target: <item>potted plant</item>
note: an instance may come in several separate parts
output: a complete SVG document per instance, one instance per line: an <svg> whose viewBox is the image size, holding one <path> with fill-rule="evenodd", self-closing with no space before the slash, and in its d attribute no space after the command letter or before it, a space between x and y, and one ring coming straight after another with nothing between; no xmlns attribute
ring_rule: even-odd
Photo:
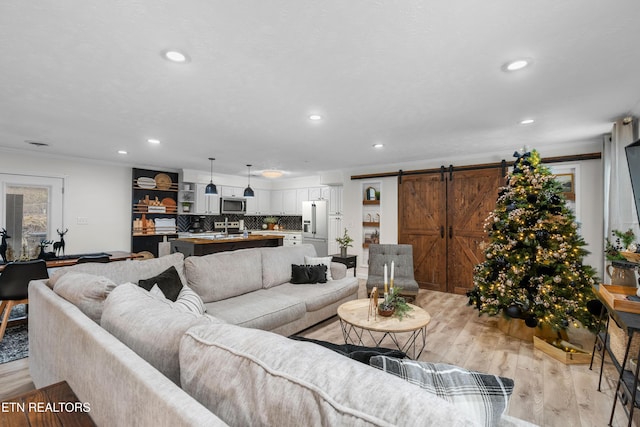
<svg viewBox="0 0 640 427"><path fill-rule="evenodd" d="M636 236L631 228L624 232L615 229L611 231L615 239L615 243L612 243L609 238L606 238L605 247L605 253L606 259L613 262L606 266L606 272L612 285L635 286L636 284L635 274L632 268L626 268L614 265L613 261L623 261L627 259L623 254L628 252L635 253L637 250L637 246L634 242Z"/></svg>
<svg viewBox="0 0 640 427"><path fill-rule="evenodd" d="M191 204L188 202L182 202L182 211L185 212L190 212L190 208Z"/></svg>
<svg viewBox="0 0 640 427"><path fill-rule="evenodd" d="M346 229L345 227L343 236L335 239L338 243L340 246L340 256L344 258L345 257L347 256L347 247L352 247L352 245L353 239L348 235L347 228Z"/></svg>
<svg viewBox="0 0 640 427"><path fill-rule="evenodd" d="M263 223L267 225L267 227L269 230L273 230L275 226L279 219L277 217L273 217L269 216L271 217L266 217L263 219Z"/></svg>
<svg viewBox="0 0 640 427"><path fill-rule="evenodd" d="M384 299L378 306L378 313L383 316L387 316L396 315L401 321L408 312L412 310L410 306L407 303L404 297L400 296L401 288L399 287L392 287L389 291Z"/></svg>

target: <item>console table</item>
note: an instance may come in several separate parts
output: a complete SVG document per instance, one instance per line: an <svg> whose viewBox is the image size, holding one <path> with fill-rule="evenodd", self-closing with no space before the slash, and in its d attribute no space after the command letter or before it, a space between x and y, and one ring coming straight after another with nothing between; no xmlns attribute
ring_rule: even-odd
<svg viewBox="0 0 640 427"><path fill-rule="evenodd" d="M632 340L635 334L640 332L640 314L621 311L613 309L599 291L599 287L594 286L594 290L597 297L607 310L608 314L604 330L599 332L596 336L596 343L602 346L600 373L600 380L601 380L605 351L609 354L619 374L609 424L612 425L612 423L620 391L624 393L626 402L620 399L624 406L629 405L627 412L628 418L628 426L631 427L633 418L633 413L635 408L640 406L640 393L638 393L638 387L640 383L638 376L640 373L640 363L636 364L635 373L626 368L628 359L634 355L629 354ZM618 326L627 332L628 338L624 356L621 362L617 360L611 349L607 329L610 319L614 320ZM640 349L636 356L640 361ZM597 389L600 390L600 381Z"/></svg>
<svg viewBox="0 0 640 427"><path fill-rule="evenodd" d="M66 381L58 383L34 390L0 402L0 424L8 426L64 426L95 427L94 423L90 416L90 402L80 402L75 394Z"/></svg>
<svg viewBox="0 0 640 427"><path fill-rule="evenodd" d="M332 261L335 262L343 264L348 268L346 269L353 268L354 268L354 277L356 277L357 255L348 255L345 257L343 257L339 254L330 255L332 256Z"/></svg>
<svg viewBox="0 0 640 427"><path fill-rule="evenodd" d="M94 256L101 254L109 255L110 261L118 261L130 259L142 258L142 256L137 254L128 252L120 251L109 251L109 252L75 255L68 255L58 258L54 259L46 260L46 264L48 269L63 267L72 265L76 264L78 260L81 256L85 256L89 255ZM3 270L6 264L0 263L0 272Z"/></svg>

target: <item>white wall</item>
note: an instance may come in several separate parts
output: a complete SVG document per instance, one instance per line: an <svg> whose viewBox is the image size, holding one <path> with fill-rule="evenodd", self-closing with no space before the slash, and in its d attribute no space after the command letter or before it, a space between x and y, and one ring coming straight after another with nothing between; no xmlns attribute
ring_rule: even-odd
<svg viewBox="0 0 640 427"><path fill-rule="evenodd" d="M70 254L117 250L129 251L131 236L131 168L117 165L110 165L75 159L54 158L11 152L1 152L0 157L0 170L7 173L47 176L63 178L65 187L63 196L64 214L63 224L54 224L55 228L63 227L70 229L65 236L65 252ZM77 217L84 217L88 219L88 225L77 225ZM0 203L0 209L5 209L3 199Z"/></svg>

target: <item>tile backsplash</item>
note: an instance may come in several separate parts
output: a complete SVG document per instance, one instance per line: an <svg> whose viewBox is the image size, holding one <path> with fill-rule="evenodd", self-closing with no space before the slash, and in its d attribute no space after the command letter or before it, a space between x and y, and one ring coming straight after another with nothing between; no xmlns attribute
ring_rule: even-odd
<svg viewBox="0 0 640 427"><path fill-rule="evenodd" d="M202 227L206 231L212 231L214 228L214 222L221 222L228 218L228 221L232 222L243 220L247 229L252 230L258 230L262 229L263 221L267 216L235 215L209 215L205 216L187 215L179 215L177 223L179 232L188 232L191 228L192 223L199 218ZM282 229L289 230L302 230L302 216L278 216L279 220L278 224Z"/></svg>

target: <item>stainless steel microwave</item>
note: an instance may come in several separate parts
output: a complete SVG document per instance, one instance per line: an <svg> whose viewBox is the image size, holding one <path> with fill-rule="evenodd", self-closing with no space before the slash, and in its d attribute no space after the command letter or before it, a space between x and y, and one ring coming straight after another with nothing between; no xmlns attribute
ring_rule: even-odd
<svg viewBox="0 0 640 427"><path fill-rule="evenodd" d="M220 197L220 214L246 214L246 199L237 197Z"/></svg>

